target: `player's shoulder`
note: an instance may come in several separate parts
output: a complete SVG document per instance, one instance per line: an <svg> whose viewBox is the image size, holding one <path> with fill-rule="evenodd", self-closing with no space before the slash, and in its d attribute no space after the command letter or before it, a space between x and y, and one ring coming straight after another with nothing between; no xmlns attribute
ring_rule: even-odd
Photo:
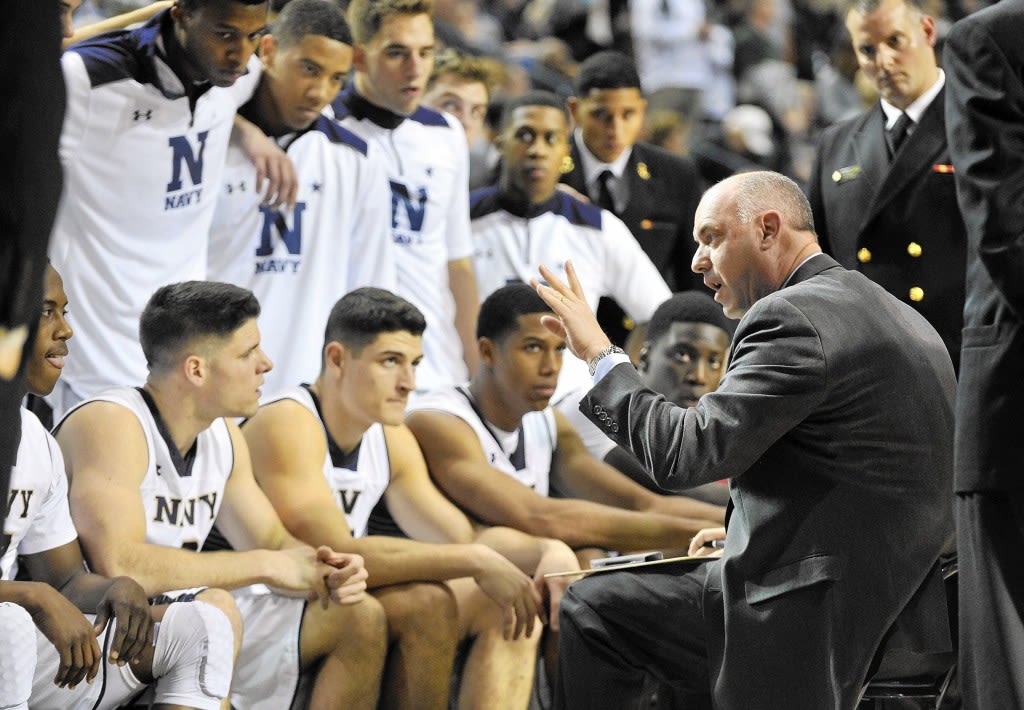
<svg viewBox="0 0 1024 710"><path fill-rule="evenodd" d="M131 79L150 84L153 73L152 63L148 59L147 47L155 43L160 29L155 25L148 25L136 30L122 30L109 33L79 43L68 49L67 55L79 57L93 89L104 85L127 79Z"/></svg>
<svg viewBox="0 0 1024 710"><path fill-rule="evenodd" d="M314 123L310 130L324 136L331 144L350 148L364 156L368 155L369 146L365 140L355 133L327 115L321 114Z"/></svg>
<svg viewBox="0 0 1024 710"><path fill-rule="evenodd" d="M453 128L453 119L449 119L445 114L430 108L424 106L420 106L406 119L424 126L446 129Z"/></svg>

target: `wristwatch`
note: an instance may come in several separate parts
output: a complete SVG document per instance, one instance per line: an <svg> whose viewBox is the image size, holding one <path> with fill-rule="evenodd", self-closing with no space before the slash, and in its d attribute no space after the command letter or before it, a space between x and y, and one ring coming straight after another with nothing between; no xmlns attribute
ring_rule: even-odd
<svg viewBox="0 0 1024 710"><path fill-rule="evenodd" d="M598 354L588 361L588 364L590 375L594 376L599 361L608 356L615 353L624 354L626 353L620 346L612 345L599 352Z"/></svg>

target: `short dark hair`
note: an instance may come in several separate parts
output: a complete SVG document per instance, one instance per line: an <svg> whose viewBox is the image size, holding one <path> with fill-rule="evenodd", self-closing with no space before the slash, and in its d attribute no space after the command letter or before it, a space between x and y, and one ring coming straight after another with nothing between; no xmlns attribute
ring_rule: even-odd
<svg viewBox="0 0 1024 710"><path fill-rule="evenodd" d="M251 291L231 284L211 281L189 281L162 286L151 296L140 317L139 334L141 346L151 374L160 374L170 370L183 349L202 337L227 338L249 320L260 316L260 304Z"/></svg>
<svg viewBox="0 0 1024 710"><path fill-rule="evenodd" d="M498 289L488 296L481 305L477 322L477 338L485 337L497 343L501 342L518 328L517 320L519 316L540 313L552 313L552 309L543 300L530 285L523 283L512 283Z"/></svg>
<svg viewBox="0 0 1024 710"><path fill-rule="evenodd" d="M272 34L280 46L293 46L300 43L307 35L322 36L349 45L353 44L352 32L340 6L331 0L291 0L283 9L273 24Z"/></svg>
<svg viewBox="0 0 1024 710"><path fill-rule="evenodd" d="M593 90L632 88L641 89L640 78L634 62L627 54L613 50L606 50L595 53L582 62L579 66L574 85L576 96L583 98Z"/></svg>
<svg viewBox="0 0 1024 710"><path fill-rule="evenodd" d="M718 327L727 333L731 338L735 330L736 322L726 317L722 309L709 294L694 290L675 293L658 307L648 323L645 339L648 343L653 343L668 333L673 323L684 322L706 323Z"/></svg>
<svg viewBox="0 0 1024 710"><path fill-rule="evenodd" d="M397 15L413 15L426 14L433 17L433 0L351 0L347 12L349 22L356 42L364 44L372 40L378 34L383 23L386 18Z"/></svg>
<svg viewBox="0 0 1024 710"><path fill-rule="evenodd" d="M425 318L418 308L406 300L386 290L372 287L363 287L349 292L335 303L329 315L325 330L324 343L339 342L349 348L357 355L380 334L401 331L407 331L414 335L422 335L426 327Z"/></svg>
<svg viewBox="0 0 1024 710"><path fill-rule="evenodd" d="M552 92L536 90L532 90L512 99L506 103L502 116L501 129L504 130L510 122L515 111L521 107L536 106L551 107L561 111L567 122L569 121L569 114L564 100Z"/></svg>

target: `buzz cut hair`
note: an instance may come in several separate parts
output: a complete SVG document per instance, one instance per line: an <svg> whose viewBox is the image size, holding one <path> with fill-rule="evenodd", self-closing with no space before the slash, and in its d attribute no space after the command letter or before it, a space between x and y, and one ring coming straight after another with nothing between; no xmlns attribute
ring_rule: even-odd
<svg viewBox="0 0 1024 710"><path fill-rule="evenodd" d="M709 294L695 289L676 293L657 307L647 326L645 341L650 344L655 343L667 334L674 323L705 323L719 328L727 333L731 340L737 322L726 317L722 309Z"/></svg>
<svg viewBox="0 0 1024 710"><path fill-rule="evenodd" d="M426 321L420 310L408 301L387 290L371 287L363 287L349 292L336 302L332 308L325 329L324 346L332 342L337 342L347 347L357 356L381 334L405 331L420 337L426 329Z"/></svg>
<svg viewBox="0 0 1024 710"><path fill-rule="evenodd" d="M285 6L274 22L271 33L281 47L291 47L301 43L305 36L321 36L351 46L353 41L351 29L339 4L331 0L291 0Z"/></svg>
<svg viewBox="0 0 1024 710"><path fill-rule="evenodd" d="M793 180L781 174L768 171L757 171L746 173L741 173L728 179L734 183L733 195L737 218L741 224L749 224L759 215L770 210L778 211L788 226L801 231L808 231L816 234L811 207L805 194Z"/></svg>
<svg viewBox="0 0 1024 710"><path fill-rule="evenodd" d="M251 291L228 283L208 281L188 281L162 286L150 297L140 317L139 338L150 374L159 376L171 370L188 348L196 347L199 341L207 339L226 339L247 322L258 317L260 313L260 304Z"/></svg>
<svg viewBox="0 0 1024 710"><path fill-rule="evenodd" d="M537 293L530 285L523 283L512 283L498 289L488 296L481 305L478 317L476 334L478 338L487 338L493 342L500 344L518 328L518 320L520 316L538 313L553 313L552 309Z"/></svg>
<svg viewBox="0 0 1024 710"><path fill-rule="evenodd" d="M566 105L564 100L553 92L537 90L531 90L507 102L503 110L501 125L501 131L508 127L516 110L520 108L537 106L554 108L560 111L568 124L570 119Z"/></svg>
<svg viewBox="0 0 1024 710"><path fill-rule="evenodd" d="M347 15L355 41L360 44L368 43L376 37L387 18L396 15L416 15L425 14L433 18L433 0L352 0L348 6Z"/></svg>
<svg viewBox="0 0 1024 710"><path fill-rule="evenodd" d="M877 11L886 0L846 0L844 16L854 10L863 16ZM929 14L926 8L923 0L902 0L904 5L920 14Z"/></svg>
<svg viewBox="0 0 1024 710"><path fill-rule="evenodd" d="M642 91L640 79L635 63L627 54L614 50L604 50L591 55L579 65L574 85L575 94L579 98L585 98L592 90L627 89L634 88Z"/></svg>
<svg viewBox="0 0 1024 710"><path fill-rule="evenodd" d="M478 82L483 84L489 97L493 92L494 87L498 80L500 66L495 60L470 54L454 48L447 48L436 53L433 70L427 84L427 89L431 88L441 77L452 76L464 82Z"/></svg>

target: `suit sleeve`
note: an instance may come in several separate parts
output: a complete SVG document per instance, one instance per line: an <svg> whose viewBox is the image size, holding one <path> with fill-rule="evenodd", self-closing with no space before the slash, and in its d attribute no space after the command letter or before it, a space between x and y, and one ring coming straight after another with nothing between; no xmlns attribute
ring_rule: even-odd
<svg viewBox="0 0 1024 710"><path fill-rule="evenodd" d="M696 407L683 408L667 402L661 395L643 387L637 372L627 364L618 365L585 396L580 405L582 412L617 443L633 452L662 488L677 491L719 479L741 475L784 434L798 426L824 400L826 389L826 363L817 330L797 308L780 298L766 298L754 306L735 335L730 367L718 390L703 396Z"/></svg>
<svg viewBox="0 0 1024 710"><path fill-rule="evenodd" d="M993 39L986 27L978 23L964 22L955 26L946 43L944 62L947 75L946 114L949 148L954 166L959 204L968 232L970 249L976 249L994 284L1019 317L1024 317L1024 200L1020 197L1024 186L1024 87L1019 63L1015 66Z"/></svg>

